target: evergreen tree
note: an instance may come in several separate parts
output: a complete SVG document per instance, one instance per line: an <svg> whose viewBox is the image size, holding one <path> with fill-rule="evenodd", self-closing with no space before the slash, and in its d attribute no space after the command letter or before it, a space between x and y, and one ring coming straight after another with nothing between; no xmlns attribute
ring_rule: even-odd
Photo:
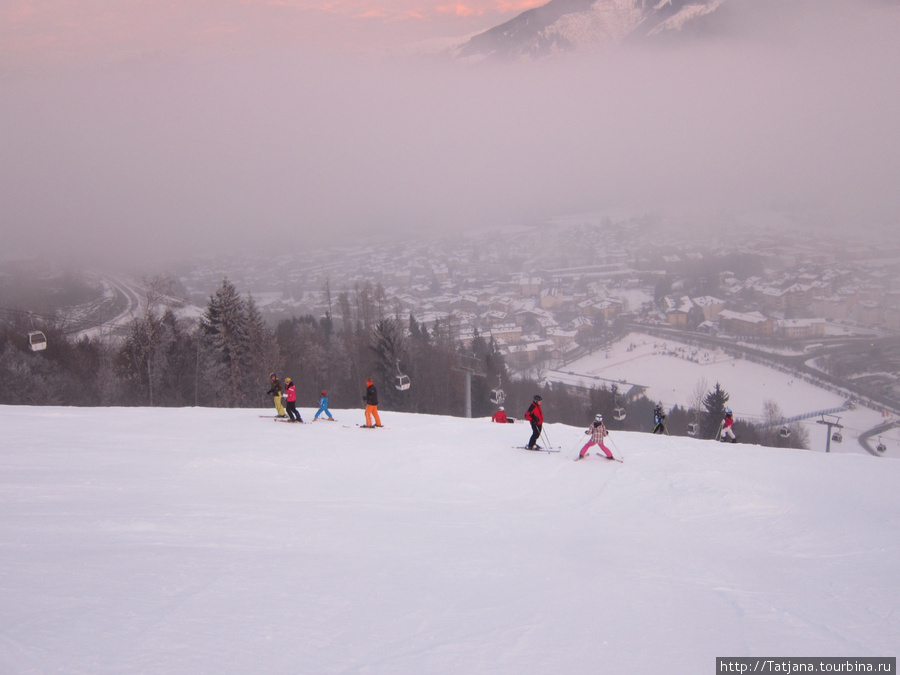
<svg viewBox="0 0 900 675"><path fill-rule="evenodd" d="M247 393L254 392L249 398L249 403L254 403L258 399L261 403L269 384L268 373L279 370L280 362L278 346L271 328L264 320L260 311L252 295L248 295L245 305L248 328L249 350L246 362L245 382L244 386Z"/></svg>
<svg viewBox="0 0 900 675"><path fill-rule="evenodd" d="M706 419L702 431L703 438L713 438L718 430L720 424L724 418L727 403L730 397L721 387L718 381L713 390L709 392L703 400L703 404L706 411Z"/></svg>
<svg viewBox="0 0 900 675"><path fill-rule="evenodd" d="M248 401L247 376L253 362L251 339L251 325L246 305L238 293L234 285L225 278L215 294L210 297L206 311L200 320L202 344L209 372L203 373L205 386L211 387L215 404L230 407L242 405Z"/></svg>
<svg viewBox="0 0 900 675"><path fill-rule="evenodd" d="M161 321L166 337L163 343L160 356L161 360L160 385L159 393L161 398L160 404L174 406L197 405L195 388L198 371L197 355L199 351L199 344L196 332L189 332L184 321L177 318L171 309L167 309L163 314Z"/></svg>
<svg viewBox="0 0 900 675"><path fill-rule="evenodd" d="M385 407L394 410L403 409L402 404L408 397L407 393L398 391L394 386L400 365L405 356L405 339L402 326L395 318L386 318L377 323L373 332L370 347L374 357L377 376L377 380L385 384L379 391L379 399L384 401Z"/></svg>

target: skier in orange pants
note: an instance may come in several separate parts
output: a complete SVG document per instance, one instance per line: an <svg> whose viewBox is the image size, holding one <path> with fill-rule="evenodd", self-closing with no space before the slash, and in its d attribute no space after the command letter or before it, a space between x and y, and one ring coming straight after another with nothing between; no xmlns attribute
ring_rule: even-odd
<svg viewBox="0 0 900 675"><path fill-rule="evenodd" d="M370 376L366 381L367 388L364 400L366 404L365 414L366 422L365 426L369 428L382 426L377 407L378 402L377 390Z"/></svg>

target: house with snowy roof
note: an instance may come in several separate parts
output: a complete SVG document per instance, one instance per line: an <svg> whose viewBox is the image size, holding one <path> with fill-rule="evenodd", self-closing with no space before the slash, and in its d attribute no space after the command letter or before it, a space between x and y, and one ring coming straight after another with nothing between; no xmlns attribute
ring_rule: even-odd
<svg viewBox="0 0 900 675"><path fill-rule="evenodd" d="M692 299L695 306L702 310L705 321L714 321L720 312L727 306L725 301L712 296L700 296Z"/></svg>
<svg viewBox="0 0 900 675"><path fill-rule="evenodd" d="M687 326L688 317L694 305L689 296L681 296L675 300L671 309L666 312L667 322L674 327L683 328Z"/></svg>
<svg viewBox="0 0 900 675"><path fill-rule="evenodd" d="M786 339L793 339L816 338L823 337L826 332L826 320L819 318L813 319L797 319L791 320L787 319L776 321L776 331L779 336Z"/></svg>
<svg viewBox="0 0 900 675"><path fill-rule="evenodd" d="M722 310L717 317L722 331L736 335L752 337L769 337L773 335L775 324L773 320L756 311L748 313L742 313L729 310Z"/></svg>

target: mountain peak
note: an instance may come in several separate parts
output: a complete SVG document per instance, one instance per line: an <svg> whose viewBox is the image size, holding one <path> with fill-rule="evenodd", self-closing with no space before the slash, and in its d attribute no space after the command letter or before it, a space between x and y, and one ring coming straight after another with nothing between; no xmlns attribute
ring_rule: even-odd
<svg viewBox="0 0 900 675"><path fill-rule="evenodd" d="M534 59L574 53L589 53L603 50L633 38L650 39L675 31L680 31L718 9L726 0L552 0L544 5L526 11L511 20L473 37L457 48L457 56L464 59L479 60L489 58Z"/></svg>

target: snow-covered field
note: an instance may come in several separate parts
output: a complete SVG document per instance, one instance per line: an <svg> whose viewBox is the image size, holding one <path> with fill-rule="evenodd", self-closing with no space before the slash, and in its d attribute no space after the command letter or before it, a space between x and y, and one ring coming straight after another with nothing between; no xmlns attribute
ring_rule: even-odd
<svg viewBox="0 0 900 675"><path fill-rule="evenodd" d="M510 673L713 673L717 656L895 656L899 643L900 461L855 453L830 454L615 432L609 438L624 464L599 459L573 462L583 430L549 423L546 436L563 450L555 455L514 449L529 437L526 425L382 412L385 429L359 429L363 411L335 411L340 422L294 425L258 418L258 410L0 407L0 673L344 673L437 674Z"/></svg>
<svg viewBox="0 0 900 675"><path fill-rule="evenodd" d="M607 351L600 351L566 365L563 376L552 375L550 379L601 386L608 383L591 377L645 385L647 397L654 401L661 401L668 409L676 404L685 407L691 406L698 387L704 391L712 390L717 382L730 394L729 404L738 419L762 422L765 401L774 401L787 417L840 407L846 398L797 379L790 374L728 355L720 350L704 350L670 340L634 333L616 343ZM840 444L831 443L831 452L866 453L858 443L859 435L893 418L883 416L881 411L859 407L837 413L843 426L844 441ZM809 432L811 449L825 451L827 428L812 418L803 422ZM900 458L900 429L895 428L881 437L890 454ZM627 393L628 387L620 384L620 391Z"/></svg>

